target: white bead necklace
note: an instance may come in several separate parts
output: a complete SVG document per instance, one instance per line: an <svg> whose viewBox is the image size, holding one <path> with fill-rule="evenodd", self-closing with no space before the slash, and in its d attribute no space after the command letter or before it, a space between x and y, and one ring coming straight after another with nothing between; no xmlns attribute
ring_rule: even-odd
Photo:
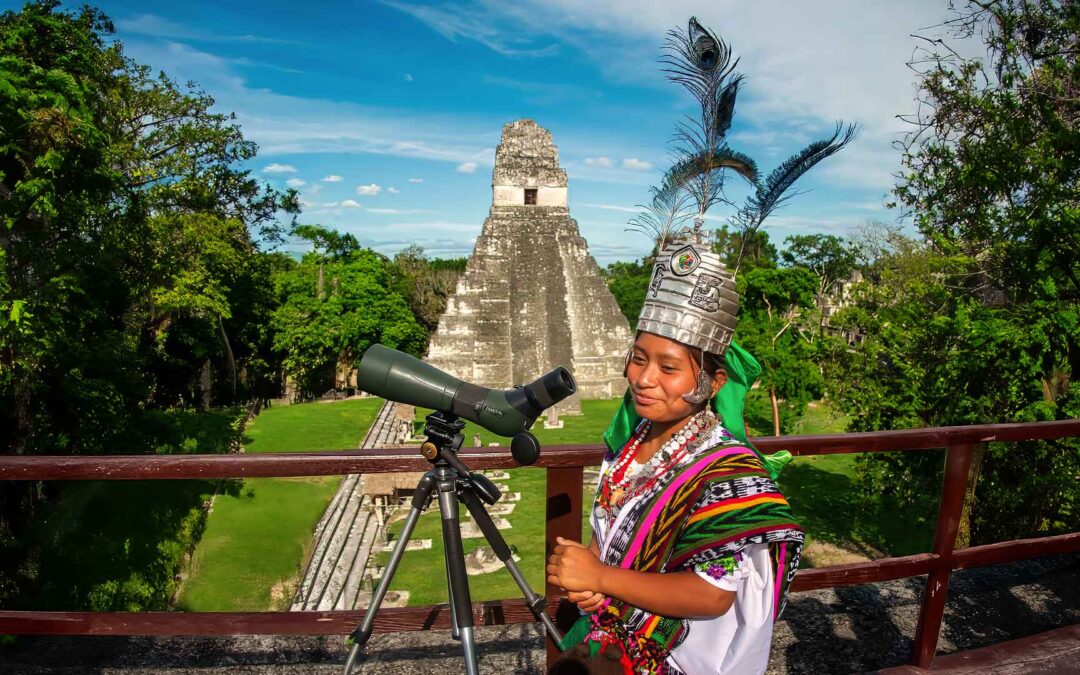
<svg viewBox="0 0 1080 675"><path fill-rule="evenodd" d="M655 468L662 462L668 462L705 428L705 419L712 412L707 409L696 414L681 428L644 464L635 462L640 444L648 434L652 424L649 420L644 419L627 450L611 466L608 473L609 479L613 479L619 472L619 468L626 467L620 479L612 481L612 488L617 489L625 488L638 474L644 475L646 469L650 469L649 473L655 472Z"/></svg>

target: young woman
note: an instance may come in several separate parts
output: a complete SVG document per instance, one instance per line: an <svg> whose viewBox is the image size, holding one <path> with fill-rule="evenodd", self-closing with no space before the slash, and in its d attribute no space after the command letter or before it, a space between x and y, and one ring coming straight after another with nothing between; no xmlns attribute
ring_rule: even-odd
<svg viewBox="0 0 1080 675"><path fill-rule="evenodd" d="M688 243L665 247L657 259L649 294L639 320L637 337L627 356L625 373L629 387L623 406L604 439L609 443L591 516L593 536L590 546L562 539L547 562L548 580L561 587L585 614L568 634L563 648L578 644L577 656L609 662L616 657L624 673L762 673L767 665L773 622L782 608L788 585L797 568L803 536L774 480L775 462L766 463L746 441L741 417L743 396L755 374L751 357L731 342L737 304L733 279L716 256ZM724 397L729 368L737 378Z"/></svg>

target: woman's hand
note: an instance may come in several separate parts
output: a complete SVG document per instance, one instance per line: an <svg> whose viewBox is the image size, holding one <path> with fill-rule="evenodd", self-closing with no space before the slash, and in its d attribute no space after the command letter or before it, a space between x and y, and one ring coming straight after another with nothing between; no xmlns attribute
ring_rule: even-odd
<svg viewBox="0 0 1080 675"><path fill-rule="evenodd" d="M602 575L606 566L602 563L593 551L579 543L559 537L557 540L558 544L549 558L547 568L547 581L559 586L568 592L585 592L600 588Z"/></svg>
<svg viewBox="0 0 1080 675"><path fill-rule="evenodd" d="M588 613L594 613L601 607L606 597L605 595L591 591L572 591L567 593L567 599L575 604L582 611Z"/></svg>

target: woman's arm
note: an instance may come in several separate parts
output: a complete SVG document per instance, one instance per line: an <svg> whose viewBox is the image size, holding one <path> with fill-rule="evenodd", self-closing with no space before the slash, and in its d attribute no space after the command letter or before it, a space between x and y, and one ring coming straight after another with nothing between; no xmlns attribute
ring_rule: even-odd
<svg viewBox="0 0 1080 675"><path fill-rule="evenodd" d="M606 598L604 594L590 590L585 591L569 591L566 598L571 602L575 603L578 608L587 613L593 613L601 608ZM594 536L590 542L588 547L599 559L600 553L599 546Z"/></svg>
<svg viewBox="0 0 1080 675"><path fill-rule="evenodd" d="M547 567L548 580L569 591L591 590L616 598L654 614L675 618L713 618L726 613L733 603L737 593L717 588L691 572L649 573L609 566L602 563L592 550L578 543L560 538Z"/></svg>

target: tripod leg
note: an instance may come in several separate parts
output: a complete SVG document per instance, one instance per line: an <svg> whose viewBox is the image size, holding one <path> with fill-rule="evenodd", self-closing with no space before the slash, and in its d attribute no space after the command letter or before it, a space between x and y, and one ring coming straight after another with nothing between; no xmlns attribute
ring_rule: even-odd
<svg viewBox="0 0 1080 675"><path fill-rule="evenodd" d="M452 609L454 605L453 594L453 585L448 557L444 555L444 562L448 593L449 602ZM451 638L460 641L460 628L457 621L457 615L455 611L451 611Z"/></svg>
<svg viewBox="0 0 1080 675"><path fill-rule="evenodd" d="M460 491L460 496L477 524L499 559L503 562L526 599L527 605L540 622L541 621L556 644L561 643L562 635L546 612L546 599L542 596L537 595L529 585L522 572L513 559L512 552L477 495L467 487Z"/></svg>
<svg viewBox="0 0 1080 675"><path fill-rule="evenodd" d="M410 539L411 535L422 512L428 505L437 482L432 471L422 477L418 484L411 503L411 508L408 514L401 533L392 551L382 577L374 592L361 623L349 637L351 647L344 671L345 675L349 675L360 653L372 634L375 618Z"/></svg>
<svg viewBox="0 0 1080 675"><path fill-rule="evenodd" d="M478 675L478 668L473 627L472 605L464 559L459 517L459 504L456 491L457 478L456 471L447 469L445 474L440 475L438 495L441 515L445 557L449 581L449 597L463 649L467 675Z"/></svg>

